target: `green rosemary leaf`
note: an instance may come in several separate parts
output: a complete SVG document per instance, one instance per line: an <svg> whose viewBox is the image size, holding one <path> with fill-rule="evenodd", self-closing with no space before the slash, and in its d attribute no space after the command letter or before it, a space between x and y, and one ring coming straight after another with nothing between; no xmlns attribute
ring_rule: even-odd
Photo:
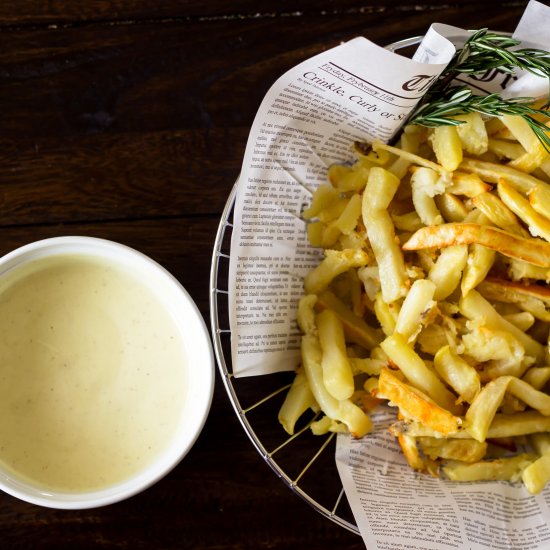
<svg viewBox="0 0 550 550"><path fill-rule="evenodd" d="M543 50L528 48L513 50L509 49L520 44L518 40L505 36L490 32L486 29L482 29L473 33L466 42L462 49L458 50L453 59L442 75L453 73L478 74L492 68L498 68L502 71L510 73L517 68L531 72L539 76L550 78L550 53Z"/></svg>

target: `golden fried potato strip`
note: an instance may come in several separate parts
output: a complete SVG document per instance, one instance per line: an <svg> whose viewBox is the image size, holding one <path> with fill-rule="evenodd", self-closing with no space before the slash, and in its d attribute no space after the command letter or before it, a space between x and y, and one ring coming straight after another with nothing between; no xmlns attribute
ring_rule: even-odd
<svg viewBox="0 0 550 550"><path fill-rule="evenodd" d="M451 391L447 389L445 385L434 371L428 367L424 361L407 342L403 336L397 332L392 335L387 337L380 345L383 350L394 364L398 366L412 386L413 386L428 396L440 406L448 410L458 414L462 409L454 403L456 398Z"/></svg>
<svg viewBox="0 0 550 550"><path fill-rule="evenodd" d="M448 478L454 481L479 481L498 480L515 482L520 480L524 469L531 464L535 457L528 454L521 454L516 456L486 461L482 461L471 464L467 464L459 461L451 461L443 467L443 471Z"/></svg>
<svg viewBox="0 0 550 550"><path fill-rule="evenodd" d="M484 182L497 183L502 178L504 178L519 191L526 194L537 185L549 185L541 180L529 174L504 165L470 158L464 158L459 167L460 171L468 171L479 175Z"/></svg>
<svg viewBox="0 0 550 550"><path fill-rule="evenodd" d="M385 368L380 372L377 397L386 399L397 406L407 418L413 419L441 434L449 435L457 432L461 424L461 419L438 405L431 399L421 391L403 382L393 375L389 369Z"/></svg>
<svg viewBox="0 0 550 550"><path fill-rule="evenodd" d="M497 251L506 256L524 261L541 267L550 268L550 243L535 239L523 238L496 228L484 225L471 223L448 223L436 226L425 227L415 232L402 248L407 251L417 250L429 248L443 248L463 244L479 244Z"/></svg>
<svg viewBox="0 0 550 550"><path fill-rule="evenodd" d="M314 406L316 402L308 383L303 368L299 369L279 411L278 420L289 435L293 435L296 423L302 414L308 409Z"/></svg>
<svg viewBox="0 0 550 550"><path fill-rule="evenodd" d="M533 388L527 382L512 376L502 376L488 383L480 392L474 400L465 415L465 428L475 440L485 441L491 424L495 416L497 410L500 406L507 391L541 413L545 416L550 416L550 396Z"/></svg>
<svg viewBox="0 0 550 550"><path fill-rule="evenodd" d="M360 437L369 432L372 428L372 423L369 417L356 405L349 400L338 400L333 397L324 386L322 368L321 364L322 360L322 351L318 338L310 334L302 336L301 348L302 362L309 386L316 401L322 411L328 416L333 419L344 423L355 437Z"/></svg>

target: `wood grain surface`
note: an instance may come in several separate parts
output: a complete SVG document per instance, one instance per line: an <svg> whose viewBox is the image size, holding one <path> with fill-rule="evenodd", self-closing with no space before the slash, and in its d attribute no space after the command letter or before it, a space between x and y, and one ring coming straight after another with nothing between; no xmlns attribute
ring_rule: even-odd
<svg viewBox="0 0 550 550"><path fill-rule="evenodd" d="M165 266L184 284L209 322L209 271L216 229L228 195L238 175L250 125L263 96L278 76L301 60L361 34L382 45L425 32L431 22L438 21L470 28L488 27L511 32L527 3L523 1L465 1L445 2L325 0L313 1L268 0L263 2L175 0L20 0L0 2L0 254L40 238L74 234L109 238L139 249ZM146 491L122 503L85 511L62 511L36 507L0 492L0 543L3 548L79 548L292 549L365 548L362 539L320 515L288 489L267 466L243 432L218 375L210 417L195 447L169 475Z"/></svg>

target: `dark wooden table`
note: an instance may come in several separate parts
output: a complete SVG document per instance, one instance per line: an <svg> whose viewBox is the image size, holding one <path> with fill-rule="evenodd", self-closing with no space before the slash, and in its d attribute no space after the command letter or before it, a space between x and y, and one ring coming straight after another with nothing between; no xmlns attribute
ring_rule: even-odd
<svg viewBox="0 0 550 550"><path fill-rule="evenodd" d="M451 2L325 0L309 1L268 0L263 2L172 0L16 0L0 2L0 254L37 239L62 235L80 234L116 240L148 254L172 272L190 292L208 322L209 272L215 233L227 196L238 174L250 125L263 95L278 76L299 61L360 34L380 44L423 33L433 20L471 28L487 26L511 32L527 2L523 1L466 0ZM210 417L196 445L175 470L149 490L122 503L85 511L61 511L37 507L0 493L0 544L2 548L200 548L218 550L230 548L351 549L365 548L360 538L327 520L298 498L271 472L243 432L218 376Z"/></svg>

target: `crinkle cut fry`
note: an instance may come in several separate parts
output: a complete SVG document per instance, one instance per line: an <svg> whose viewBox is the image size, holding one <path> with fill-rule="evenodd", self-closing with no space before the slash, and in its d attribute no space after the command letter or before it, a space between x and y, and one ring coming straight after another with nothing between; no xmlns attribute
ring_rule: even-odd
<svg viewBox="0 0 550 550"><path fill-rule="evenodd" d="M449 223L436 226L428 226L416 231L403 246L403 250L410 251L431 248L441 248L463 244L469 244L476 243L497 251L506 256L524 261L541 267L550 268L550 243L535 239L524 238L490 226L471 223Z"/></svg>

